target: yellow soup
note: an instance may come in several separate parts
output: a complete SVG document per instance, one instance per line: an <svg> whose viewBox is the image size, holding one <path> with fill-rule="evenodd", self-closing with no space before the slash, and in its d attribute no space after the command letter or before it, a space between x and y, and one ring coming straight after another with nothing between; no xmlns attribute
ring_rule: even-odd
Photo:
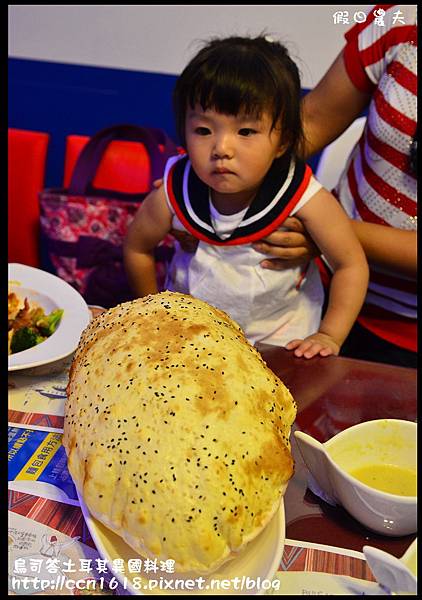
<svg viewBox="0 0 422 600"><path fill-rule="evenodd" d="M370 464L348 472L349 474L365 484L371 487L381 491L402 496L416 496L417 490L417 486L416 471L414 470L393 465L385 464Z"/></svg>

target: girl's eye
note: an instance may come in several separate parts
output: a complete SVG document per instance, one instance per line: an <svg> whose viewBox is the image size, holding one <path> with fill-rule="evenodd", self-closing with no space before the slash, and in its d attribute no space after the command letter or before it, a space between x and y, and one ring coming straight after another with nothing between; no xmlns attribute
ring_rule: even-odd
<svg viewBox="0 0 422 600"><path fill-rule="evenodd" d="M199 135L204 136L209 135L211 132L209 128L205 127L196 127L195 129L195 133Z"/></svg>
<svg viewBox="0 0 422 600"><path fill-rule="evenodd" d="M246 137L252 136L252 135L256 133L256 130L249 128L243 128L239 130L239 135Z"/></svg>

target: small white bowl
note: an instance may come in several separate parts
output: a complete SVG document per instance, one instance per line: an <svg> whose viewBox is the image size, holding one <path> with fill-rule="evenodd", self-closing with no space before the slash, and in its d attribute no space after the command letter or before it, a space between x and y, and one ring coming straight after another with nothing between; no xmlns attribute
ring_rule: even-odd
<svg viewBox="0 0 422 600"><path fill-rule="evenodd" d="M322 444L302 432L295 432L295 436L304 459L312 475L325 494L340 504L355 518L369 529L388 536L400 536L417 532L417 496L403 496L382 491L363 483L349 473L364 466L378 464L391 465L416 471L417 464L416 453L416 442L417 426L415 422L393 419L381 419L365 422L348 428Z"/></svg>

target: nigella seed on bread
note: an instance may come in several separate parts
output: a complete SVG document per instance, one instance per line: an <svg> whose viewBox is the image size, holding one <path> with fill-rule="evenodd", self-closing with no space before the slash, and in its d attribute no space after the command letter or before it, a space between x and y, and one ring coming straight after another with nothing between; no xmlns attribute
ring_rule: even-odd
<svg viewBox="0 0 422 600"><path fill-rule="evenodd" d="M223 312L198 299L177 293L163 292L116 306L95 318L83 333L72 363L68 382L63 442L68 456L68 467L77 488L92 515L120 536L143 557L174 560L176 572L210 573L235 556L266 526L276 512L294 468L289 441L290 429L296 415L296 406L289 391L265 364L257 350L248 343L240 327Z"/></svg>

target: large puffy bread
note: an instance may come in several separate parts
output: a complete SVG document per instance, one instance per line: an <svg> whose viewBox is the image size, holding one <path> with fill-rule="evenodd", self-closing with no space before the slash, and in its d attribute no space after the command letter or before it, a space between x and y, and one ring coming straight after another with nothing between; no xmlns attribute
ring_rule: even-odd
<svg viewBox="0 0 422 600"><path fill-rule="evenodd" d="M248 343L239 326L223 312L198 299L177 293L163 292L116 306L96 317L84 331L72 363L68 382L63 442L68 456L68 467L77 488L92 515L123 538L142 557L174 560L176 572L210 573L235 556L267 525L278 508L293 470L289 439L290 429L296 415L296 406L289 391L265 364L257 350Z"/></svg>

